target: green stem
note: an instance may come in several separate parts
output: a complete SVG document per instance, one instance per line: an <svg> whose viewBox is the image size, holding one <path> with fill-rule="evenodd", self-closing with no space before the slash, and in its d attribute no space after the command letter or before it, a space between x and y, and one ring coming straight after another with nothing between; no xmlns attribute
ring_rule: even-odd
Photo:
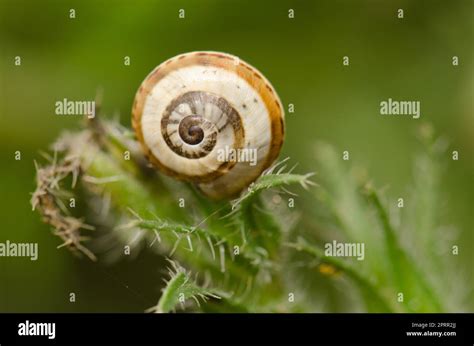
<svg viewBox="0 0 474 346"><path fill-rule="evenodd" d="M375 208L378 217L382 225L384 232L386 248L389 254L390 262L392 266L395 282L402 292L415 295L412 287L420 286L417 295L420 297L426 297L431 305L438 311L444 311L433 289L429 283L423 272L419 270L416 263L403 249L398 242L397 234L391 225L388 214L375 190L368 186L367 193L369 200Z"/></svg>

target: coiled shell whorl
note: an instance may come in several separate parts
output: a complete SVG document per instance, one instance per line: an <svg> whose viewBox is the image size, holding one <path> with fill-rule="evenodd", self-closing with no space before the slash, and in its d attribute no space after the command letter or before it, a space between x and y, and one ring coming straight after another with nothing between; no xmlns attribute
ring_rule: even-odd
<svg viewBox="0 0 474 346"><path fill-rule="evenodd" d="M155 68L142 83L136 95L132 112L132 123L137 136L148 159L164 173L176 178L196 183L202 192L214 199L227 198L235 196L252 182L275 161L279 154L284 139L284 112L279 98L268 80L256 69L232 55L214 52L193 52L180 55L170 59Z"/></svg>

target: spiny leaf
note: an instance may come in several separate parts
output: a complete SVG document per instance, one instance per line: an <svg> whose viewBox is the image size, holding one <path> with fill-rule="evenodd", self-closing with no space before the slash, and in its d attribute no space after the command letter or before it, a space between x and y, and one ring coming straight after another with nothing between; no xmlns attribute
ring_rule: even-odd
<svg viewBox="0 0 474 346"><path fill-rule="evenodd" d="M175 235L177 239L170 256L174 253L179 242L183 237L186 238L186 242L189 251L194 251L193 240L197 240L201 243L208 244L213 258L215 259L215 250L216 244L221 244L225 242L225 239L221 239L217 238L205 229L197 226L190 226L186 224L163 220L156 216L152 219L144 219L136 212L129 208L130 211L135 218L128 222L118 227L120 229L128 229L132 230L137 228L141 229L154 231L156 236L155 240L161 241L160 232L167 232Z"/></svg>
<svg viewBox="0 0 474 346"><path fill-rule="evenodd" d="M310 186L317 185L309 179L314 175L314 173L310 173L302 175L298 174L286 173L282 173L278 174L271 174L263 175L248 187L246 192L244 192L242 196L232 202L232 209L236 208L240 205L248 203L254 198L261 192L273 188L282 187L286 185L298 184L306 189Z"/></svg>
<svg viewBox="0 0 474 346"><path fill-rule="evenodd" d="M237 199L231 202L232 206L232 212L227 215L236 228L240 230L246 239L245 246L249 251L255 263L259 263L260 267L264 263L268 264L268 268L272 266L271 260L276 256L279 248L282 229L272 211L267 209L259 195L264 191L274 188L283 188L287 185L298 184L305 188L316 184L309 179L315 174L311 173L303 175L290 173L294 167L285 173L287 158L273 166L263 173L263 175L250 185L244 193ZM286 194L286 189L282 191Z"/></svg>
<svg viewBox="0 0 474 346"><path fill-rule="evenodd" d="M69 210L64 205L63 198L72 196L71 192L67 190L63 187L65 178L72 177L72 185L75 185L80 167L80 161L75 157L69 156L65 158L58 160L56 151L53 159L48 166L42 167L35 163L37 171L36 173L37 187L31 198L31 202L33 210L37 209L42 216L43 220L54 228L54 234L61 238L63 242L58 248L66 246L72 250L85 255L92 260L96 261L96 256L87 248L81 243L87 238L81 235L81 230L94 230L93 226L87 225L84 221L69 214Z"/></svg>
<svg viewBox="0 0 474 346"><path fill-rule="evenodd" d="M170 260L171 268L169 268L169 272L170 278L156 307L147 310L153 312L166 313L175 310L178 305L184 308L184 304L191 299L199 306L201 301L205 301L210 298L219 299L221 298L211 290L207 288L198 285L195 280L191 278L191 274L182 267L176 262Z"/></svg>

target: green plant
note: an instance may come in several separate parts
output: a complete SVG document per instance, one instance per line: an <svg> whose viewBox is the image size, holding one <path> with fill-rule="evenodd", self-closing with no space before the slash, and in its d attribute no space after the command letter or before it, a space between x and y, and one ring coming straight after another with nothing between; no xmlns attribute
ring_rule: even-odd
<svg viewBox="0 0 474 346"><path fill-rule="evenodd" d="M131 132L114 121L100 121L96 119L77 132L63 134L53 145L54 156L45 155L49 163L37 168L37 189L32 196L32 204L68 248L93 260L105 250L97 235L107 233L115 246L107 251L117 258L148 245L148 250L170 259L169 279L157 304L150 311L167 312L182 308L199 311L230 312L302 312L311 311L432 312L457 310L462 302L462 295L458 294L452 300L449 275L454 275L455 256L451 255L452 242L445 242L436 250L439 222L436 208L444 147L428 127L423 127L422 136L425 150L417 160L412 200L417 208L400 216L400 210L388 210L385 195L372 186L368 180L357 175L330 145L317 143L315 152L319 186L315 187L313 174L297 174L287 167L289 159L281 161L268 170L236 200L215 202L204 197L190 184L176 181L164 176L149 166ZM335 240L364 243L367 250L364 261L326 256L323 244ZM292 190L296 186L305 190L299 197ZM292 208L295 199L299 207Z"/></svg>

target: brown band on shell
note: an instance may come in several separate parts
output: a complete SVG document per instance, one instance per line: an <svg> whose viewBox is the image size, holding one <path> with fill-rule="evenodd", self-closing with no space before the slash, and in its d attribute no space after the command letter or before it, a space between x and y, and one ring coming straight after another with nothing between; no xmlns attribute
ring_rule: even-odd
<svg viewBox="0 0 474 346"><path fill-rule="evenodd" d="M223 98L210 92L198 91L192 91L183 94L174 99L165 109L161 122L161 132L164 139L170 149L179 155L191 159L199 159L209 154L215 146L219 129L216 124L211 123L206 119L205 114L197 114L198 104L212 104L219 108L222 116L225 116L225 126L230 124L233 128L234 138L233 148L238 149L243 148L245 135L240 114ZM168 125L174 123L179 123L178 130L180 139L177 143L172 140L171 136L173 132ZM200 146L201 151L197 152L188 152L183 149L183 142L189 145ZM178 110L184 104L188 105L193 114L184 114ZM174 119L170 119L173 113L178 114L182 117L180 120ZM229 162L229 165L222 167L228 169L234 165L234 162ZM205 129L208 130L207 137ZM190 133L191 129L194 134Z"/></svg>
<svg viewBox="0 0 474 346"><path fill-rule="evenodd" d="M202 117L197 115L190 115L192 116L187 116L181 120L178 129L180 138L186 143L192 145L197 145L201 143L204 138L204 131L201 125L202 121ZM175 129L172 133L176 132Z"/></svg>

